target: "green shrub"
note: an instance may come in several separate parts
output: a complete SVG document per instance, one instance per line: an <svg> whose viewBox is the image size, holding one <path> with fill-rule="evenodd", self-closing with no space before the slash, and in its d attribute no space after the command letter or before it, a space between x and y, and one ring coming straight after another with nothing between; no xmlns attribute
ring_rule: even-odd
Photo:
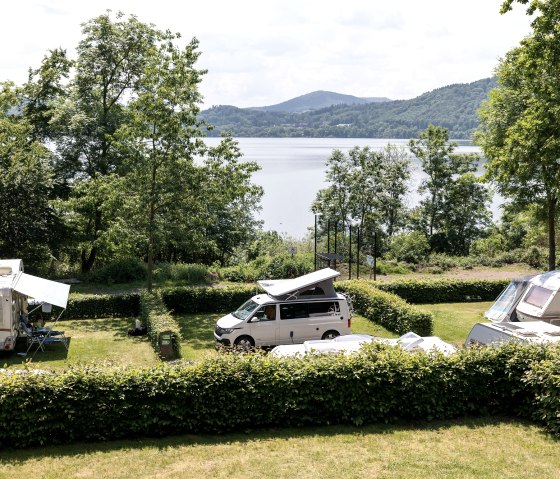
<svg viewBox="0 0 560 479"><path fill-rule="evenodd" d="M216 288L208 287L181 287L165 289L161 291L161 297L167 308L175 314L194 313L227 312L234 311L243 303L258 292L260 290L255 286L241 286L237 287Z"/></svg>
<svg viewBox="0 0 560 479"><path fill-rule="evenodd" d="M126 259L115 261L100 268L91 274L90 280L93 282L109 284L116 283L126 283L135 281L146 280L147 268L146 264L139 260L132 258L129 259Z"/></svg>
<svg viewBox="0 0 560 479"><path fill-rule="evenodd" d="M128 294L100 295L88 295L74 294L70 295L67 307L61 319L85 319L107 317L130 317L139 315L139 293L130 293Z"/></svg>
<svg viewBox="0 0 560 479"><path fill-rule="evenodd" d="M163 302L158 294L150 293L142 293L140 296L140 316L143 323L147 327L150 340L157 354L161 355L161 334L167 332L171 332L171 342L174 354L174 358L166 358L169 359L181 358L181 336L180 327L166 308Z"/></svg>
<svg viewBox="0 0 560 479"><path fill-rule="evenodd" d="M285 254L276 256L273 258L264 271L264 275L261 279L276 279L280 278L284 279L295 278L304 275L313 271L314 267L313 255L293 255Z"/></svg>
<svg viewBox="0 0 560 479"><path fill-rule="evenodd" d="M399 234L391 238L389 249L389 255L396 259L398 261L402 261L413 264L424 262L428 258L430 250L430 246L425 234L417 231L411 231L413 232Z"/></svg>
<svg viewBox="0 0 560 479"><path fill-rule="evenodd" d="M399 280L381 283L380 282L372 283L375 287L387 292L393 293L413 304L440 303L458 302L479 301L493 301L509 283L509 280L463 280L442 279L438 280Z"/></svg>
<svg viewBox="0 0 560 479"><path fill-rule="evenodd" d="M368 319L383 326L387 329L401 335L411 331L422 336L428 336L432 334L433 322L433 316L429 313L418 310L396 295L377 289L372 282L357 280L338 282L335 285L337 290L350 296L355 310Z"/></svg>
<svg viewBox="0 0 560 479"><path fill-rule="evenodd" d="M260 427L383 423L395 421L446 419L462 416L482 416L493 414L530 417L535 396L534 384L522 381L526 372L538 361L553 357L551 350L541 347L526 347L507 345L497 348L467 350L452 356L421 353L413 354L379 344L365 346L361 353L349 356L331 355L279 359L258 354L244 355L222 355L192 364L163 365L159 367L142 369L89 366L74 368L56 374L0 373L0 447L24 447L80 441L96 441L138 436L157 436L173 434L238 431Z"/></svg>

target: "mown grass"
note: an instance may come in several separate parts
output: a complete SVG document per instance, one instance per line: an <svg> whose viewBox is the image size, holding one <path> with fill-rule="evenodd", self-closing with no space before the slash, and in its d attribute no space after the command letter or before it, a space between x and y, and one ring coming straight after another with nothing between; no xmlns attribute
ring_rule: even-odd
<svg viewBox="0 0 560 479"><path fill-rule="evenodd" d="M201 478L334 478L377 478L390 479L451 478L455 479L518 478L522 479L559 477L560 463L560 443L545 435L536 426L506 419L478 419L394 425L261 430L224 435L186 435L167 438L134 440L89 444L81 444L16 451L0 450L0 479L23 477L38 479L93 478L97 479L152 478L172 479Z"/></svg>
<svg viewBox="0 0 560 479"><path fill-rule="evenodd" d="M42 368L62 368L80 364L103 361L115 364L145 366L156 364L158 360L149 342L147 337L131 337L127 335L128 330L134 326L134 318L103 318L99 319L59 321L56 325L55 329L64 331L66 336L70 338L68 351L62 344L53 344L45 347L45 351L37 351L34 345L26 357L16 354L25 352L27 348L25 343L18 344L17 353L3 353L0 357L0 367L22 367L25 363Z"/></svg>

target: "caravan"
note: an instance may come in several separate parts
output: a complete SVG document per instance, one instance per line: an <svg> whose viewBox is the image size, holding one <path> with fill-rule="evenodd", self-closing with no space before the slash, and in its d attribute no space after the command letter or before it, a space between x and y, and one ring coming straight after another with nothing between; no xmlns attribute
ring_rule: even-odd
<svg viewBox="0 0 560 479"><path fill-rule="evenodd" d="M0 260L0 299L1 303L0 314L0 351L12 351L15 347L16 341L20 333L20 319L28 315L28 298L33 298L38 301L66 309L70 286L56 282L47 280L24 273L23 263L21 259L11 259L9 260Z"/></svg>
<svg viewBox="0 0 560 479"><path fill-rule="evenodd" d="M533 276L513 280L484 315L488 319L493 322L532 321L544 321L553 324L560 323L560 295L557 294L560 288L560 271L556 270Z"/></svg>
<svg viewBox="0 0 560 479"><path fill-rule="evenodd" d="M298 344L308 340L321 339L331 339L340 335L350 334L352 310L348 298L334 290L333 279L341 273L328 268L320 270L294 279L278 280L262 280L257 283L265 290L266 294L258 294L247 301L235 311L218 320L214 334L216 341L226 346L235 346L242 349L248 349L255 346L273 346L281 344Z"/></svg>

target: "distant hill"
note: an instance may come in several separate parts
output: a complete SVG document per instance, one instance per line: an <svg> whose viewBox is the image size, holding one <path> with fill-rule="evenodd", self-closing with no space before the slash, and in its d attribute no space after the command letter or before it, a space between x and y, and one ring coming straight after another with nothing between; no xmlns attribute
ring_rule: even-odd
<svg viewBox="0 0 560 479"><path fill-rule="evenodd" d="M300 113L312 110L320 109L336 105L352 105L391 101L387 98L378 98L376 97L364 98L327 91L315 91L286 101L278 104L261 107L251 107L250 110L261 111L275 112L296 113Z"/></svg>
<svg viewBox="0 0 560 479"><path fill-rule="evenodd" d="M469 139L478 125L478 118L476 112L482 101L486 99L489 91L497 85L494 78L488 78L467 84L455 84L439 88L410 100L399 100L346 105L337 104L324 108L310 110L299 113L276 111L257 110L248 108L243 109L232 106L216 106L201 112L200 117L216 128L207 133L211 136L219 136L221 132L229 131L236 137L326 137L377 138L414 138L431 123L448 129L451 137L458 139Z"/></svg>

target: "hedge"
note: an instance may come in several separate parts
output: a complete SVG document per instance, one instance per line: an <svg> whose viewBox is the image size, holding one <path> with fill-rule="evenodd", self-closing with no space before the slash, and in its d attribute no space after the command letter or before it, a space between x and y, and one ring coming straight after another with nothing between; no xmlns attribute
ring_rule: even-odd
<svg viewBox="0 0 560 479"><path fill-rule="evenodd" d="M438 280L398 280L387 282L368 282L373 284L382 291L393 293L413 304L438 303L477 301L494 301L510 282L509 280L463 280L442 279Z"/></svg>
<svg viewBox="0 0 560 479"><path fill-rule="evenodd" d="M181 334L180 327L166 308L160 296L156 293L146 293L141 293L140 300L140 315L142 322L146 325L151 343L157 354L166 359L176 359L181 357ZM162 333L170 333L171 344L173 352L173 355L164 354L162 350Z"/></svg>
<svg viewBox="0 0 560 479"><path fill-rule="evenodd" d="M556 357L555 360L550 360L534 363L525 378L525 382L531 387L535 394L535 402L533 410L532 418L537 421L545 425L546 430L557 437L560 437L560 362Z"/></svg>
<svg viewBox="0 0 560 479"><path fill-rule="evenodd" d="M139 316L140 297L139 293L128 293L130 294L98 295L71 295L68 301L67 308L60 319L86 319L108 317L124 317ZM52 309L56 311L57 307Z"/></svg>
<svg viewBox="0 0 560 479"><path fill-rule="evenodd" d="M227 354L190 364L163 365L146 369L87 367L71 368L60 373L0 372L0 447L23 447L79 441L96 441L138 436L159 436L172 434L239 431L260 427L375 423L402 420L428 420L493 414L531 416L534 393L532 383L521 381L534 362L559 356L550 349L509 344L498 348L466 350L451 356L422 353L413 354L380 344L371 344L355 355L330 355L280 359L258 354L244 355Z"/></svg>
<svg viewBox="0 0 560 479"><path fill-rule="evenodd" d="M230 312L235 310L248 299L262 290L255 286L237 286L235 287L216 288L210 287L179 287L162 290L161 295L164 302L168 309L175 314L196 313Z"/></svg>
<svg viewBox="0 0 560 479"><path fill-rule="evenodd" d="M354 307L355 311L372 321L399 335L412 331L422 336L428 336L432 334L433 326L433 314L426 312L420 311L409 304L404 300L394 294L382 291L376 288L373 282L355 280L334 283L336 289L350 296Z"/></svg>

